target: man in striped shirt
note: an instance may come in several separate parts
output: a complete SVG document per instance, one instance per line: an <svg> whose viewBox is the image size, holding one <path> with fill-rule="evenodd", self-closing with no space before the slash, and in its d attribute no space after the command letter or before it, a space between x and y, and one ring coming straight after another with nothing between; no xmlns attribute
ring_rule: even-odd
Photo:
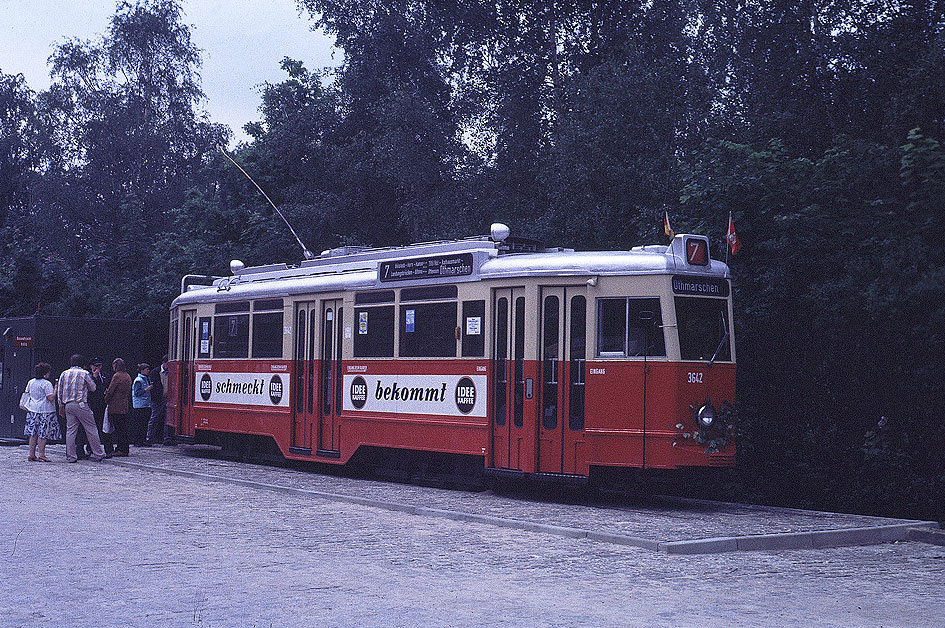
<svg viewBox="0 0 945 628"><path fill-rule="evenodd" d="M70 360L71 367L62 373L58 381L57 394L60 405L60 414L65 413L67 425L66 430L66 456L68 462L77 462L76 437L80 425L84 428L92 453L91 460L97 462L107 457L99 438L94 416L88 404L88 393L96 389L95 383L84 367L86 361L83 355L73 354Z"/></svg>

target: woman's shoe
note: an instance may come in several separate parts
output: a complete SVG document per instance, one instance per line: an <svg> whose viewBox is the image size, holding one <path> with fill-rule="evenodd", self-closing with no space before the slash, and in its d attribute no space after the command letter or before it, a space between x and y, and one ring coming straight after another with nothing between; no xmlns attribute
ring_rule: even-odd
<svg viewBox="0 0 945 628"><path fill-rule="evenodd" d="M44 456L40 456L35 459L42 462L50 462L50 459L49 459Z"/></svg>
<svg viewBox="0 0 945 628"><path fill-rule="evenodd" d="M29 461L36 461L39 459L35 456L33 455L29 455L27 459Z"/></svg>

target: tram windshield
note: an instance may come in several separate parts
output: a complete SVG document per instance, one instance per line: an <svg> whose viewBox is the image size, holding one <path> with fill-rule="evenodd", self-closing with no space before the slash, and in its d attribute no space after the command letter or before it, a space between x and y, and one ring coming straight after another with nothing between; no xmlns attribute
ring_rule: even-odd
<svg viewBox="0 0 945 628"><path fill-rule="evenodd" d="M675 302L681 357L684 360L731 361L731 352L727 300L723 299L688 297L676 297Z"/></svg>

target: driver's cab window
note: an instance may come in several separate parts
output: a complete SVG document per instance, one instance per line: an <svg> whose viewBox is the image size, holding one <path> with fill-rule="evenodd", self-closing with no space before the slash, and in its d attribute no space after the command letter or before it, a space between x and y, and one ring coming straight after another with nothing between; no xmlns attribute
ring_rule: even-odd
<svg viewBox="0 0 945 628"><path fill-rule="evenodd" d="M660 300L654 296L644 298L601 298L597 300L597 356L606 358L666 356Z"/></svg>

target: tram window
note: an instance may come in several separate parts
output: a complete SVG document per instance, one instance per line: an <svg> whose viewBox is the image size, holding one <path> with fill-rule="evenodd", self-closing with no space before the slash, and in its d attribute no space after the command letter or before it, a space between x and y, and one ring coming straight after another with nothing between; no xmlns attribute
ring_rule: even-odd
<svg viewBox="0 0 945 628"><path fill-rule="evenodd" d="M316 340L318 325L318 318L314 310L309 313L308 364L307 388L308 392L308 410L309 414L314 413L315 409L316 367ZM304 404L300 404L300 408L304 408Z"/></svg>
<svg viewBox="0 0 945 628"><path fill-rule="evenodd" d="M659 298L598 298L598 317L597 354L602 357L625 357L666 356Z"/></svg>
<svg viewBox="0 0 945 628"><path fill-rule="evenodd" d="M252 358L281 358L283 354L283 312L272 312L253 315L253 337Z"/></svg>
<svg viewBox="0 0 945 628"><path fill-rule="evenodd" d="M628 299L628 336L627 355L632 357L649 356L666 356L659 298L645 298L643 299ZM647 339L650 343L647 348Z"/></svg>
<svg viewBox="0 0 945 628"><path fill-rule="evenodd" d="M524 364L525 344L525 297L516 297L514 308L514 402L513 414L515 427L524 427L524 408L525 386Z"/></svg>
<svg viewBox="0 0 945 628"><path fill-rule="evenodd" d="M306 309L299 309L297 316L296 331L295 364L296 378L295 387L296 395L295 404L297 408L302 408L304 401L304 387L305 355Z"/></svg>
<svg viewBox="0 0 945 628"><path fill-rule="evenodd" d="M495 425L500 426L505 426L507 417L507 381L508 369L507 365L508 353L508 301L504 297L497 300L495 312L495 349L494 356L495 390L494 407Z"/></svg>
<svg viewBox="0 0 945 628"><path fill-rule="evenodd" d="M484 357L485 339L483 325L485 310L485 300L463 301L462 338L462 357Z"/></svg>
<svg viewBox="0 0 945 628"><path fill-rule="evenodd" d="M250 308L250 305L248 301L235 302L219 303L215 305L215 314L233 313L240 312L248 312Z"/></svg>
<svg viewBox="0 0 945 628"><path fill-rule="evenodd" d="M680 346L681 360L710 360L714 357L716 361L731 361L728 314L728 302L723 299L688 297L676 297L675 302L677 323Z"/></svg>
<svg viewBox="0 0 945 628"><path fill-rule="evenodd" d="M171 362L178 359L178 333L179 321L176 317L171 321L170 338L170 349L169 354Z"/></svg>
<svg viewBox="0 0 945 628"><path fill-rule="evenodd" d="M626 299L598 299L598 306L599 315L598 320L598 354L605 357L622 357L626 355L625 348L626 322Z"/></svg>
<svg viewBox="0 0 945 628"><path fill-rule="evenodd" d="M335 371L336 375L335 386L336 397L335 404L336 413L341 411L343 404L344 389L343 384L342 357L344 316L344 309L340 307L336 309L336 342L334 359L336 360L336 366Z"/></svg>
<svg viewBox="0 0 945 628"><path fill-rule="evenodd" d="M457 302L448 302L444 303L423 303L400 306L400 357L456 357L456 332Z"/></svg>
<svg viewBox="0 0 945 628"><path fill-rule="evenodd" d="M181 357L182 361L181 372L181 386L178 398L182 406L187 406L192 398L191 397L189 370L190 372L189 364L193 357L193 346L191 342L192 334L194 331L191 316L185 316L182 330L183 344Z"/></svg>
<svg viewBox="0 0 945 628"><path fill-rule="evenodd" d="M392 303L395 299L395 294L393 290L384 290L386 291L363 292L355 294L355 304L358 305L365 304Z"/></svg>
<svg viewBox="0 0 945 628"><path fill-rule="evenodd" d="M556 429L558 418L558 362L560 358L559 351L559 328L560 302L557 296L551 295L544 298L542 324L543 328L542 361L543 384L542 399L542 427L547 430Z"/></svg>
<svg viewBox="0 0 945 628"><path fill-rule="evenodd" d="M218 316L214 317L214 358L247 358L249 347L249 314Z"/></svg>
<svg viewBox="0 0 945 628"><path fill-rule="evenodd" d="M569 380L569 429L576 431L584 430L585 422L585 394L586 338L586 298L580 295L572 297L570 315L570 357Z"/></svg>
<svg viewBox="0 0 945 628"><path fill-rule="evenodd" d="M283 299L278 299L259 300L254 302L253 307L253 311L282 310L284 306Z"/></svg>
<svg viewBox="0 0 945 628"><path fill-rule="evenodd" d="M384 306L382 307L355 308L354 321L356 328L354 335L354 357L394 357L394 306Z"/></svg>
<svg viewBox="0 0 945 628"><path fill-rule="evenodd" d="M411 288L404 288L401 292L401 301L431 300L438 299L453 299L457 298L458 290L456 285L435 285L430 286Z"/></svg>
<svg viewBox="0 0 945 628"><path fill-rule="evenodd" d="M202 358L209 358L211 354L211 317L200 317L199 322L198 331L197 335L198 347L197 357Z"/></svg>

